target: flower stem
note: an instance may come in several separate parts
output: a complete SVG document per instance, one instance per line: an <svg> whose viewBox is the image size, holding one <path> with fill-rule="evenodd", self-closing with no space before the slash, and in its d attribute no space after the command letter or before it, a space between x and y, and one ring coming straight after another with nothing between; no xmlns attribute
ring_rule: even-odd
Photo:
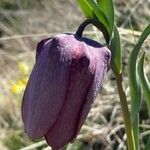
<svg viewBox="0 0 150 150"><path fill-rule="evenodd" d="M127 102L126 95L123 89L122 80L122 73L118 75L116 75L116 79L118 91L120 100L121 106L122 111L124 120L126 134L127 136L127 140L128 148L130 150L135 150L135 146L134 141L133 132L130 119L130 115Z"/></svg>
<svg viewBox="0 0 150 150"><path fill-rule="evenodd" d="M109 38L110 40L109 34L102 23L100 21L93 19L88 19L84 21L83 21L78 28L75 34L79 37L82 37L83 33L83 32L87 25L88 26L90 24L91 24L98 28L103 34L105 38L107 45L109 42Z"/></svg>

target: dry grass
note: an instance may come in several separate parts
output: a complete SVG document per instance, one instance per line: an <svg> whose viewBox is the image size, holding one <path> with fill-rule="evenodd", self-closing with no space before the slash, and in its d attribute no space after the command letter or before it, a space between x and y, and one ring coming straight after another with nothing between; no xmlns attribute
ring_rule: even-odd
<svg viewBox="0 0 150 150"><path fill-rule="evenodd" d="M13 93L12 86L21 80L21 81L28 76L34 63L34 55L37 42L42 39L61 32L74 32L83 19L83 18L75 2L70 0L67 1L63 0L50 0L52 1L44 0L39 0L30 9L26 3L17 3L18 1L15 3L18 8L14 10L10 9L7 10L0 6L0 15L2 16L0 24L0 33L2 36L0 39L0 82L1 80L0 89L0 149L5 150L19 150L17 149L26 150L46 150L50 149L47 145L45 141L39 141L35 144L24 134L23 127L20 115L21 98L23 93L23 89L17 93ZM64 149L71 150L100 150L125 150L126 137L124 131L124 127L117 93L111 70L110 69L104 83L104 85L100 95L99 94L92 108L85 124L82 129L78 138L73 145L69 145ZM123 53L124 77L124 81L127 94L129 94L127 84L127 59L129 52L144 28L149 23L150 11L150 0L145 0L119 1L115 0L116 12L116 21L118 25L122 43ZM148 125L150 121L146 115L147 114L144 103L143 103L140 116L141 116L140 129L141 133L140 138L141 146L141 150L143 149L145 140L150 131L150 126ZM86 30L85 35L93 38L99 41L103 41L101 34L93 27L90 27ZM29 68L26 74L22 72L19 67L19 63L24 64ZM146 61L146 72L150 74L150 69L148 65L150 59L147 56ZM148 50L150 38L148 38L143 47L144 50Z"/></svg>

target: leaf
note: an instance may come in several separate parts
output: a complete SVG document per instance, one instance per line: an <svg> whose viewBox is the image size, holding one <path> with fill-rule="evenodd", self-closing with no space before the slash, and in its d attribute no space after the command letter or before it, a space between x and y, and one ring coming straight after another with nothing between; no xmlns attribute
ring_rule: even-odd
<svg viewBox="0 0 150 150"><path fill-rule="evenodd" d="M114 7L113 0L97 0L97 3L100 9L105 15L106 16L109 23L110 28L111 32L112 33L114 26Z"/></svg>
<svg viewBox="0 0 150 150"><path fill-rule="evenodd" d="M134 138L135 146L136 150L139 150L139 115L137 115L134 122L133 122L132 126Z"/></svg>
<svg viewBox="0 0 150 150"><path fill-rule="evenodd" d="M105 15L99 8L97 4L94 0L86 0L87 4L91 7L97 17L99 21L101 21L103 25L104 25L107 30L110 36L111 34L111 32L109 27L109 23Z"/></svg>
<svg viewBox="0 0 150 150"><path fill-rule="evenodd" d="M88 4L86 1L87 0L77 0L77 2L81 9L87 19L92 19L96 18L96 17L92 9Z"/></svg>
<svg viewBox="0 0 150 150"><path fill-rule="evenodd" d="M144 99L146 102L149 114L150 117L150 82L148 80L147 76L144 72L144 63L145 51L139 61L138 66L138 73L142 89L144 97Z"/></svg>
<svg viewBox="0 0 150 150"><path fill-rule="evenodd" d="M149 114L150 117L150 82L148 80L147 76L144 72L144 64L145 52L144 52L138 63L138 72L139 78L143 93L144 97L144 99L146 102ZM150 136L149 138L146 145L145 150L149 150L150 144Z"/></svg>
<svg viewBox="0 0 150 150"><path fill-rule="evenodd" d="M140 88L138 75L137 70L137 60L138 54L143 43L150 33L150 24L149 24L142 33L138 41L131 52L129 56L128 65L129 84L131 97L131 122L133 123L139 111L140 104L141 98L141 90Z"/></svg>
<svg viewBox="0 0 150 150"><path fill-rule="evenodd" d="M121 53L121 49L120 38L118 30L116 26L114 26L114 30L111 41L110 45L110 49L112 53L111 66L115 74L120 74L120 73L122 69L122 62Z"/></svg>
<svg viewBox="0 0 150 150"><path fill-rule="evenodd" d="M129 56L128 65L129 84L130 89L131 101L131 121L133 129L134 138L136 149L139 149L139 135L138 131L139 125L135 126L136 122L138 122L139 111L140 107L141 97L141 90L140 86L138 73L137 68L137 60L139 52L143 43L150 33L150 24L149 24L142 33L138 41L131 52Z"/></svg>
<svg viewBox="0 0 150 150"><path fill-rule="evenodd" d="M101 12L96 3L92 0L88 1L90 0L77 0L77 2L81 8L84 14L88 20L91 20L91 23L95 26L101 31L102 31L103 34L105 38L107 44L107 46L110 40L110 34L109 30L110 31L108 22L106 17L103 12Z"/></svg>

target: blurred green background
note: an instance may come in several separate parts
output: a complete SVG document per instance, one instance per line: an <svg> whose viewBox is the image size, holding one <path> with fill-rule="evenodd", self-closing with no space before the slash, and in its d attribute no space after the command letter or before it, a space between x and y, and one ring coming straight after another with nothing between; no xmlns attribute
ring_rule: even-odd
<svg viewBox="0 0 150 150"><path fill-rule="evenodd" d="M76 1L70 0L0 0L0 150L51 150L43 139L36 141L31 141L24 132L20 111L23 92L35 60L35 51L37 42L44 38L53 36L54 34L68 32L75 32L79 24L85 19L78 8ZM124 131L124 126L114 80L115 80L111 70L109 70L104 82L104 85L94 104L82 129L77 139L74 143L67 146L63 149L72 150L125 150L126 138ZM115 6L115 16L116 24L118 25L121 38L123 54L124 82L127 94L129 94L127 82L127 59L130 51L134 44L137 40L142 31L150 21L150 0L114 0ZM140 140L141 150L144 149L145 141L150 133L150 123L144 101L143 100L140 115ZM105 43L102 36L95 27L89 26L85 32L85 36L92 38L102 43ZM146 72L150 78L150 51L149 53L150 48L149 41L150 43L150 38L148 38L143 47L143 48L147 53L145 68ZM128 99L129 104L130 106L130 99Z"/></svg>

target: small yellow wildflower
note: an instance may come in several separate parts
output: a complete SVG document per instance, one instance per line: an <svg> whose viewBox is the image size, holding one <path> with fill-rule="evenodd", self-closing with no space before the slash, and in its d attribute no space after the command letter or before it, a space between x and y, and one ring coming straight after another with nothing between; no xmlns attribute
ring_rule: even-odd
<svg viewBox="0 0 150 150"><path fill-rule="evenodd" d="M20 93L24 90L26 85L22 80L18 80L15 84L12 85L11 90L14 94L16 94Z"/></svg>
<svg viewBox="0 0 150 150"><path fill-rule="evenodd" d="M26 75L27 73L28 75L29 69L28 65L24 62L19 62L18 65L19 70L22 74Z"/></svg>

